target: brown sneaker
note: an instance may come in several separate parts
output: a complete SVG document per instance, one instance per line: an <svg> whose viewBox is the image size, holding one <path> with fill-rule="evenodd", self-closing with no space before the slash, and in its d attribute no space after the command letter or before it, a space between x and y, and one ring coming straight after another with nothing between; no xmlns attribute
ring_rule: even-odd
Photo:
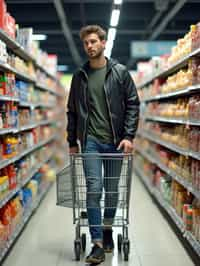
<svg viewBox="0 0 200 266"><path fill-rule="evenodd" d="M90 253L86 258L85 262L88 263L94 263L98 264L104 261L105 259L105 254L104 249L99 247L99 246L95 244L92 249Z"/></svg>

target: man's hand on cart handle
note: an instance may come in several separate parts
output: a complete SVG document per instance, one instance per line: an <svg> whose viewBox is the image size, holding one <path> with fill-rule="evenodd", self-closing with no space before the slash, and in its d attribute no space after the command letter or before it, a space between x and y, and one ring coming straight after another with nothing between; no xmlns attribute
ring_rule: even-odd
<svg viewBox="0 0 200 266"><path fill-rule="evenodd" d="M125 139L121 141L117 149L119 149L117 150L123 149L123 152L126 153L132 153L134 148L133 143L130 141L126 139Z"/></svg>
<svg viewBox="0 0 200 266"><path fill-rule="evenodd" d="M75 154L79 152L79 147L77 146L73 147L70 147L69 150L69 154Z"/></svg>

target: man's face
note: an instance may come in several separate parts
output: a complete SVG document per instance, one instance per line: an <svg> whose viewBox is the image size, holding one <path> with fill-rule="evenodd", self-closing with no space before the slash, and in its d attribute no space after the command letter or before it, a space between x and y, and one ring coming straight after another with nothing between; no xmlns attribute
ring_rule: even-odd
<svg viewBox="0 0 200 266"><path fill-rule="evenodd" d="M97 58L101 56L105 48L106 41L104 40L101 41L96 33L91 33L85 37L83 41L84 49L89 58L89 59L93 59Z"/></svg>

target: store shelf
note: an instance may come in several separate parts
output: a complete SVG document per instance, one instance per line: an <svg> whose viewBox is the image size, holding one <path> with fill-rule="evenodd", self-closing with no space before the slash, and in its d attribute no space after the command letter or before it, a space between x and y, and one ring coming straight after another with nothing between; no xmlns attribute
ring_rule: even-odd
<svg viewBox="0 0 200 266"><path fill-rule="evenodd" d="M42 141L38 144L33 146L33 147L28 149L16 156L10 159L4 160L0 162L0 169L1 169L17 161L28 154L37 149L45 145L54 140L55 136L53 136L47 140L43 141Z"/></svg>
<svg viewBox="0 0 200 266"><path fill-rule="evenodd" d="M21 57L23 59L27 61L34 61L34 58L26 52L24 48L14 40L10 37L1 29L0 30L0 39L6 43L7 47L14 51L14 53Z"/></svg>
<svg viewBox="0 0 200 266"><path fill-rule="evenodd" d="M44 120L40 122L38 122L38 126L40 126L50 124L56 122L55 120Z"/></svg>
<svg viewBox="0 0 200 266"><path fill-rule="evenodd" d="M184 235L185 237L193 248L198 255L199 257L200 255L200 242L196 240L194 236L193 236L191 232L187 231Z"/></svg>
<svg viewBox="0 0 200 266"><path fill-rule="evenodd" d="M6 246L2 253L0 255L0 263L2 260L5 256L11 247L14 243L17 238L20 234L23 229L31 217L34 212L38 207L40 204L42 200L45 196L49 190L52 184L48 184L44 190L41 193L38 197L37 199L33 205L23 218L21 223L18 226L16 230L9 241L8 241Z"/></svg>
<svg viewBox="0 0 200 266"><path fill-rule="evenodd" d="M176 225L183 235L183 237L185 237L198 256L200 256L200 242L195 239L195 238L190 231L186 231L185 225L184 224L182 220L177 214L173 207L168 204L162 197L160 193L156 188L151 185L148 179L148 178L142 171L139 167L134 167L134 169L137 175L139 175L142 181L147 188L148 190L151 194L157 201L160 205L168 214L172 220Z"/></svg>
<svg viewBox="0 0 200 266"><path fill-rule="evenodd" d="M182 220L177 214L173 207L166 202L162 197L159 191L155 189L154 194L154 195L158 202L169 215L173 221L182 233L186 232L185 231L185 226Z"/></svg>
<svg viewBox="0 0 200 266"><path fill-rule="evenodd" d="M57 96L61 96L59 97L63 96L52 89L47 87L47 85L39 84L41 83L36 83L36 87L42 90L47 91Z"/></svg>
<svg viewBox="0 0 200 266"><path fill-rule="evenodd" d="M43 141L42 141L38 144L34 146L33 147L28 149L23 152L18 156L15 157L15 161L20 159L33 151L45 145L54 140L55 136L53 136L47 140Z"/></svg>
<svg viewBox="0 0 200 266"><path fill-rule="evenodd" d="M165 100L169 98L172 98L180 96L184 96L189 95L193 93L200 92L200 84L195 85L191 86L190 86L186 88L172 92L167 93L163 94L159 94L155 96L149 97L142 100L142 102L148 102L161 100Z"/></svg>
<svg viewBox="0 0 200 266"><path fill-rule="evenodd" d="M26 185L39 170L44 164L50 160L53 155L54 154L50 154L52 155L47 158L42 162L37 165L38 166L34 168L28 176L27 178L21 181L21 185L20 188Z"/></svg>
<svg viewBox="0 0 200 266"><path fill-rule="evenodd" d="M20 189L20 188L18 185L15 189L9 192L8 193L4 198L0 200L0 208L2 208L9 200L13 198L13 197Z"/></svg>
<svg viewBox="0 0 200 266"><path fill-rule="evenodd" d="M28 130L41 126L50 124L55 122L57 121L51 120L44 120L36 123L32 123L28 125L19 127L17 128L12 128L0 129L0 135L8 134L10 133L14 133L14 134Z"/></svg>
<svg viewBox="0 0 200 266"><path fill-rule="evenodd" d="M28 130L41 126L50 124L54 122L54 120L44 120L36 123L32 123L29 125L18 127L20 128L12 129L12 131L13 133L17 133Z"/></svg>
<svg viewBox="0 0 200 266"><path fill-rule="evenodd" d="M57 81L57 77L50 73L42 66L36 62L35 58L31 55L18 43L10 37L1 29L0 30L0 40L4 41L8 48L12 50L18 56L26 61L30 61L33 62L34 65L46 74L52 79ZM14 71L17 76L19 73L19 79L20 77L29 81L30 81L30 77L29 79L27 75L24 75L13 69L8 68L10 69L5 69L3 70ZM35 82L35 80L31 79L31 82ZM58 96L61 96L59 93Z"/></svg>
<svg viewBox="0 0 200 266"><path fill-rule="evenodd" d="M7 128L3 129L0 129L0 135L8 134L13 132L13 128Z"/></svg>
<svg viewBox="0 0 200 266"><path fill-rule="evenodd" d="M32 123L32 124L24 126L19 127L13 130L13 133L17 133L32 129L37 127L39 125L35 123Z"/></svg>
<svg viewBox="0 0 200 266"><path fill-rule="evenodd" d="M36 62L35 58L31 55L18 43L10 37L1 29L0 30L0 39L6 43L7 47L11 49L14 53L26 61L30 61L34 63L34 65L45 73L50 77L55 80L57 80L56 76L55 76L50 73L42 66Z"/></svg>
<svg viewBox="0 0 200 266"><path fill-rule="evenodd" d="M0 97L0 101L6 101L19 102L19 98L11 96L1 95Z"/></svg>
<svg viewBox="0 0 200 266"><path fill-rule="evenodd" d="M159 144L173 151L183 155L185 156L189 156L195 159L200 160L200 153L195 152L186 150L182 148L175 146L177 145L171 144L169 143L160 139L159 138L159 137L155 135L150 132L144 132L138 131L138 135L150 140L151 141L155 143Z"/></svg>
<svg viewBox="0 0 200 266"><path fill-rule="evenodd" d="M144 183L148 190L157 201L160 205L169 215L173 221L177 226L182 233L186 232L185 231L185 227L183 222L181 218L177 215L175 211L162 197L160 193L156 188L151 185L148 179L148 177L144 174L142 170L137 167L134 167L134 169L136 173L141 179L143 183Z"/></svg>
<svg viewBox="0 0 200 266"><path fill-rule="evenodd" d="M29 76L28 74L24 73L23 73L12 67L7 64L0 64L0 68L7 71L14 73L18 79L23 79L21 80L27 81L33 83L35 83L35 79Z"/></svg>
<svg viewBox="0 0 200 266"><path fill-rule="evenodd" d="M184 67L187 66L189 59L190 59L195 56L199 56L200 54L200 48L198 48L198 49L192 52L188 55L181 59L173 65L168 68L167 70L163 71L148 79L148 80L141 84L137 86L137 89L141 89L154 81L155 79L160 78L164 78L170 75Z"/></svg>
<svg viewBox="0 0 200 266"><path fill-rule="evenodd" d="M35 79L26 74L19 71L12 67L6 63L4 63L0 62L0 69L4 71L11 72L15 74L17 78L21 79L25 81L32 82L30 83L35 83Z"/></svg>
<svg viewBox="0 0 200 266"><path fill-rule="evenodd" d="M200 121L193 121L182 119L177 119L167 118L159 116L144 116L144 119L152 121L160 122L178 124L183 124L187 125L200 126Z"/></svg>
<svg viewBox="0 0 200 266"><path fill-rule="evenodd" d="M151 153L149 153L144 150L142 150L138 147L136 147L136 150L144 157L149 161L154 164L156 165L162 170L179 183L190 192L197 198L200 200L200 191L194 188L193 188L192 184L185 180L174 172L174 171L170 169L162 163L159 159L154 157Z"/></svg>
<svg viewBox="0 0 200 266"><path fill-rule="evenodd" d="M49 161L52 156L52 155L50 156L45 160L41 163L28 174L26 179L22 180L18 186L13 190L8 192L8 195L4 198L0 200L0 208L1 208L9 201L13 198L15 194L19 192L21 188L25 186L32 178L38 171L42 166L43 165L48 161Z"/></svg>
<svg viewBox="0 0 200 266"><path fill-rule="evenodd" d="M32 108L33 109L38 107L49 108L53 108L56 106L52 104L38 103L37 104L26 102L20 101L19 104L19 106L24 107Z"/></svg>
<svg viewBox="0 0 200 266"><path fill-rule="evenodd" d="M55 76L47 71L44 67L37 63L37 61L35 61L35 66L40 69L40 70L44 72L51 78L55 80L57 80L56 76Z"/></svg>
<svg viewBox="0 0 200 266"><path fill-rule="evenodd" d="M23 107L34 108L38 105L32 103L21 101L19 102L19 106Z"/></svg>
<svg viewBox="0 0 200 266"><path fill-rule="evenodd" d="M37 103L39 104L35 106L37 107L50 108L55 108L56 106L56 105L49 103L50 104L45 103L47 104L43 103Z"/></svg>

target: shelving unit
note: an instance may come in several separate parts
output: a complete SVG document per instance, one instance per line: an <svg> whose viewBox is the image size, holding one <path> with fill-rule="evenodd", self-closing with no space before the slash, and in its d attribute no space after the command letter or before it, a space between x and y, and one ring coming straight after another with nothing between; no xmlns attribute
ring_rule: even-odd
<svg viewBox="0 0 200 266"><path fill-rule="evenodd" d="M178 124L191 125L196 126L200 126L200 122L198 121L193 121L181 119L177 119L167 118L159 116L146 116L142 119L153 121L167 123Z"/></svg>
<svg viewBox="0 0 200 266"><path fill-rule="evenodd" d="M195 239L191 232L187 231L186 230L184 224L182 220L177 214L173 207L169 205L169 203L165 201L159 191L154 187L152 185L149 181L149 180L148 176L144 174L142 170L138 167L137 168L137 163L134 164L134 169L135 173L139 176L146 187L150 193L156 200L159 204L167 213L177 227L182 233L186 240L187 239L191 246L197 254L199 257L200 255L200 242Z"/></svg>
<svg viewBox="0 0 200 266"><path fill-rule="evenodd" d="M146 102L146 103L154 101L163 100L174 98L176 98L180 96L184 96L191 95L191 94L200 92L200 85L198 84L199 85L194 85L186 88L184 89L179 90L172 92L164 94L158 94L158 95L143 99L142 102Z"/></svg>
<svg viewBox="0 0 200 266"><path fill-rule="evenodd" d="M192 52L188 55L181 59L173 65L171 66L167 69L163 71L148 79L148 80L141 84L136 87L139 89L141 89L151 83L156 79L159 78L163 78L167 77L177 71L183 68L187 65L189 60L193 57L198 56L200 55L200 48L199 48Z"/></svg>
<svg viewBox="0 0 200 266"><path fill-rule="evenodd" d="M22 59L27 62L31 62L35 68L40 70L42 72L49 78L53 80L56 85L63 88L55 76L50 73L42 66L38 64L33 56L31 55L22 47L15 41L7 35L4 31L0 29L0 38L13 53L18 56ZM6 243L4 250L0 254L0 263L5 256L25 226L51 186L51 182L47 183L43 185L41 193L37 196L36 200L32 205L29 210L25 212L23 218L21 222L17 227L14 232ZM50 88L45 85L38 82L37 79L12 67L6 63L0 61L0 68L1 72L9 72L14 73L17 79L24 81L31 84L37 90L44 91L49 93L56 98L55 103L58 99L62 99L64 95L64 90L58 93L54 87ZM37 174L44 164L49 163L55 155L56 151L52 149L51 154L44 159L44 160L33 167L30 170L24 178L17 182L17 186L13 189L8 191L6 195L0 199L0 208L4 207L21 189L29 183L35 174ZM9 159L0 160L0 169L1 169L20 160L26 156L32 153L48 144L53 144L56 148L56 142L57 140L56 135L52 134L52 136L41 141L35 145L23 151L19 154ZM0 130L0 135L11 134L16 134L36 128L43 126L47 126L52 124L57 126L57 118L53 119L46 119L38 122L31 119L27 125L20 126L11 128L4 128ZM35 103L21 101L19 98L7 95L2 95L4 96L0 96L0 101L15 102L18 107L29 108L31 112L36 108L54 109L57 105L56 104L39 102Z"/></svg>
<svg viewBox="0 0 200 266"><path fill-rule="evenodd" d="M171 183L175 181L183 187L187 192L192 194L194 198L200 200L200 191L197 187L196 183L193 184L192 174L191 177L192 181L190 182L180 174L182 171L178 174L161 160L162 152L168 156L173 153L176 158L189 158L190 162L194 160L200 161L200 151L198 152L193 151L189 148L184 148L170 141L170 134L180 134L181 139L181 132L173 133L178 125L187 127L187 131L191 128L200 126L200 121L197 119L191 119L189 115L182 118L174 115L174 117L167 114L167 104L171 101L175 104L180 102L179 99L189 104L185 99L194 96L200 96L200 84L196 84L178 89L178 84L176 90L166 93L159 93L154 95L157 90L157 87L146 87L158 79L158 85L162 88L158 91L162 91L163 81L171 75L186 67L191 59L195 57L200 57L200 48L192 52L167 69L146 80L141 85L137 86L138 90L145 90L145 92L140 94L144 97L141 100L142 105L141 112L141 118L142 122L137 134L139 139L136 145L136 158L134 162L134 170L137 175L140 176L143 182L149 191L159 204L168 214L181 232L191 245L195 252L200 256L200 243L191 232L186 230L185 225L181 217L177 214L175 209L164 198L158 188L151 182L147 172L142 170L142 165L138 166L137 161L138 158L151 169L151 164L159 174L159 170L165 176L168 183L168 177ZM159 115L159 113L164 112L166 107L166 117ZM157 131L157 127L153 125L154 123L158 124L158 134ZM165 125L167 129L165 137L164 135ZM144 143L144 148L139 144ZM147 121L149 126L145 127ZM152 173L155 179L154 173L152 169ZM189 142L187 147L190 147Z"/></svg>
<svg viewBox="0 0 200 266"><path fill-rule="evenodd" d="M13 163L17 161L28 154L41 147L45 145L54 140L55 136L53 136L47 140L43 141L42 141L36 145L24 151L20 154L10 159L4 160L0 162L0 169L1 169L7 166L8 165Z"/></svg>
<svg viewBox="0 0 200 266"><path fill-rule="evenodd" d="M0 255L0 261L2 261L5 256L16 240L17 238L20 234L23 229L30 219L36 209L37 209L41 202L42 201L49 190L52 184L48 184L50 185L47 185L43 192L38 197L38 198L35 203L25 216L24 216L22 221L18 226L16 229L16 230L9 241L8 241L6 246L3 251Z"/></svg>
<svg viewBox="0 0 200 266"><path fill-rule="evenodd" d="M150 152L150 155L147 151L140 149L142 148L136 147L137 152L138 152L149 161L157 166L171 177L178 182L185 188L194 195L200 200L200 191L192 187L192 184L188 182L181 177L177 175L177 174L162 163L159 159L160 158L155 158Z"/></svg>
<svg viewBox="0 0 200 266"><path fill-rule="evenodd" d="M43 165L48 161L51 159L52 155L50 156L36 167L26 176L28 177L24 179L19 186L8 194L5 198L0 201L0 208L2 208L14 195L20 191L21 187L24 187L38 171L42 166Z"/></svg>
<svg viewBox="0 0 200 266"><path fill-rule="evenodd" d="M195 152L187 150L184 149L173 144L172 144L160 139L159 136L157 136L151 132L142 132L140 131L137 133L139 137L140 136L145 138L151 141L161 145L173 151L183 155L185 156L189 156L195 159L200 160L200 153Z"/></svg>

